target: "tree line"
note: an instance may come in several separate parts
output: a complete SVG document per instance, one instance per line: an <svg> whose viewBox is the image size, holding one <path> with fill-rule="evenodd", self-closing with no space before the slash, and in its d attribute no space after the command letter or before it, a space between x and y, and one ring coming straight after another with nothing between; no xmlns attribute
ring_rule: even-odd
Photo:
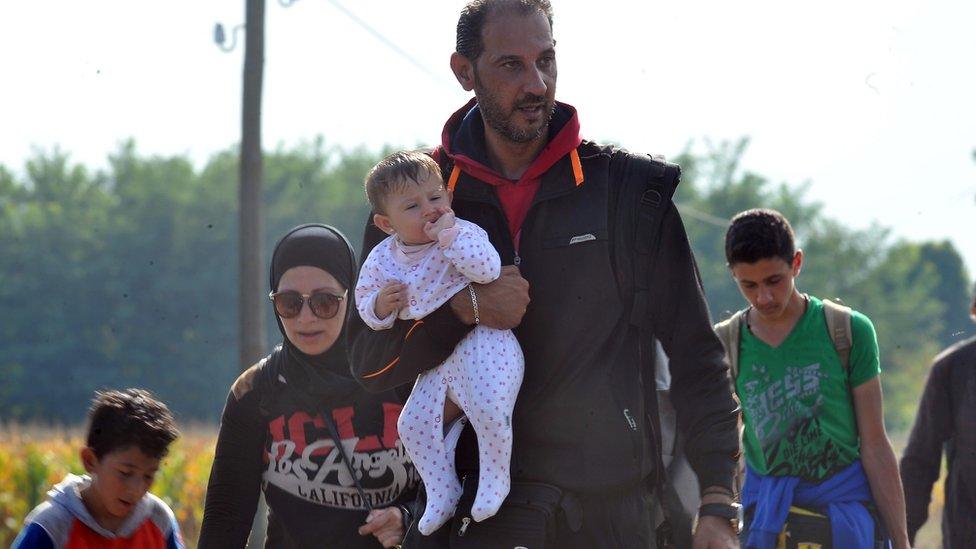
<svg viewBox="0 0 976 549"><path fill-rule="evenodd" d="M142 156L131 139L109 156L107 169L93 170L71 162L68 154L57 149L35 152L20 175L0 165L0 419L78 423L94 390L104 387L145 386L163 397L182 420L214 420L219 416L228 388L237 374L237 151L228 150L215 154L198 170L186 156ZM758 206L778 208L792 220L808 259L800 279L801 289L823 297L838 298L871 316L879 332L888 428L905 429L910 423L929 361L939 348L973 334L966 307L971 280L957 251L950 242L912 242L893 239L886 228L851 229L823 214L822 205L806 197L807 186L791 187L737 168L748 140L716 145L703 154L682 153L683 179L676 196L697 257L714 319L724 318L743 303L724 266L724 221L740 210ZM302 222L321 221L340 227L358 249L368 212L361 184L366 172L386 151L329 147L321 139L265 153L265 253L286 230ZM267 343L280 338L269 305Z"/></svg>

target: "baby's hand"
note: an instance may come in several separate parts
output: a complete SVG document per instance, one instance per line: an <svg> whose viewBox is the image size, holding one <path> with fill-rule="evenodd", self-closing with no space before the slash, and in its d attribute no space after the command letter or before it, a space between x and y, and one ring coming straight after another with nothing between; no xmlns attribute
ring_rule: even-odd
<svg viewBox="0 0 976 549"><path fill-rule="evenodd" d="M393 282L388 284L381 290L374 303L374 311L376 318L381 320L385 319L392 313L407 306L407 286L399 282Z"/></svg>
<svg viewBox="0 0 976 549"><path fill-rule="evenodd" d="M438 240L438 236L441 231L447 228L453 227L455 223L455 216L452 209L445 207L440 207L436 210L439 216L437 220L433 222L427 222L424 226L424 233L433 241Z"/></svg>

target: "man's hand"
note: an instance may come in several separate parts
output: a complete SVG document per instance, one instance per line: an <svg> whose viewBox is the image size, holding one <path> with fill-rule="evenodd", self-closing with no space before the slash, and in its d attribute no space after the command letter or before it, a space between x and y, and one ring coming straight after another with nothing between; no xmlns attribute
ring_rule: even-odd
<svg viewBox="0 0 976 549"><path fill-rule="evenodd" d="M374 303L374 311L376 318L381 320L386 319L391 313L407 306L407 285L397 282L393 282L386 285L379 293Z"/></svg>
<svg viewBox="0 0 976 549"><path fill-rule="evenodd" d="M478 304L480 324L497 329L511 329L519 325L529 302L529 284L520 274L516 266L503 266L499 278L485 285L474 284ZM450 301L451 307L458 319L467 324L474 324L473 305L467 288L454 295Z"/></svg>
<svg viewBox="0 0 976 549"><path fill-rule="evenodd" d="M455 226L455 214L450 208L438 207L436 211L438 216L437 220L433 222L427 221L423 228L424 233L433 241L437 241L441 230Z"/></svg>
<svg viewBox="0 0 976 549"><path fill-rule="evenodd" d="M385 508L372 510L368 515L366 519L366 523L358 529L358 533L363 536L372 535L381 543L384 548L397 547L402 541L405 534L402 522L402 515L399 507L389 507Z"/></svg>
<svg viewBox="0 0 976 549"><path fill-rule="evenodd" d="M703 516L699 518L693 541L693 549L737 549L740 547L738 539L729 521L725 519L713 516Z"/></svg>

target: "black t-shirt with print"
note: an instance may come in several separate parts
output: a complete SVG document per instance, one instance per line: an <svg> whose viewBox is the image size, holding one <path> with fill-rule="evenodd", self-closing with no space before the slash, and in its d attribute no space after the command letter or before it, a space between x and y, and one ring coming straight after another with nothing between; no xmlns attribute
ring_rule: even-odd
<svg viewBox="0 0 976 549"><path fill-rule="evenodd" d="M261 486L270 509L266 547L380 548L374 536L361 537L356 530L364 523L368 508L330 435L323 413L331 414L370 507L380 508L413 501L419 477L397 434L396 423L403 401L393 390L373 395L361 389L343 402L323 403L323 410L310 410L271 359L263 361L240 376L232 389L224 409L207 498L200 547L244 547Z"/></svg>

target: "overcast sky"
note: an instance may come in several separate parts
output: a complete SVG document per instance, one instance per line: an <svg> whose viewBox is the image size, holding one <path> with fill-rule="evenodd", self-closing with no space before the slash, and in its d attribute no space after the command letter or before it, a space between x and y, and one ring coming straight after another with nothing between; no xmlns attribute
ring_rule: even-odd
<svg viewBox="0 0 976 549"><path fill-rule="evenodd" d="M632 149L675 155L688 143L752 137L744 167L791 185L812 181L810 198L825 202L827 214L858 228L874 222L891 228L896 238L952 240L966 259L971 275L976 275L976 98L976 2L939 0L781 2L697 0L677 2L554 0L559 78L557 97L578 107L585 137L617 142ZM49 149L57 144L83 165L99 168L123 138L134 137L141 153L190 155L198 164L239 140L242 44L227 54L213 44L213 25L220 21L229 28L243 21L243 0L106 1L33 0L2 3L0 22L0 163L20 172L33 147ZM300 0L288 8L268 1L264 111L264 146L290 145L322 135L328 144L377 147L385 143L409 146L437 141L445 117L467 99L447 68L460 0L341 0L339 6L366 22L410 59L366 31L331 0Z"/></svg>

